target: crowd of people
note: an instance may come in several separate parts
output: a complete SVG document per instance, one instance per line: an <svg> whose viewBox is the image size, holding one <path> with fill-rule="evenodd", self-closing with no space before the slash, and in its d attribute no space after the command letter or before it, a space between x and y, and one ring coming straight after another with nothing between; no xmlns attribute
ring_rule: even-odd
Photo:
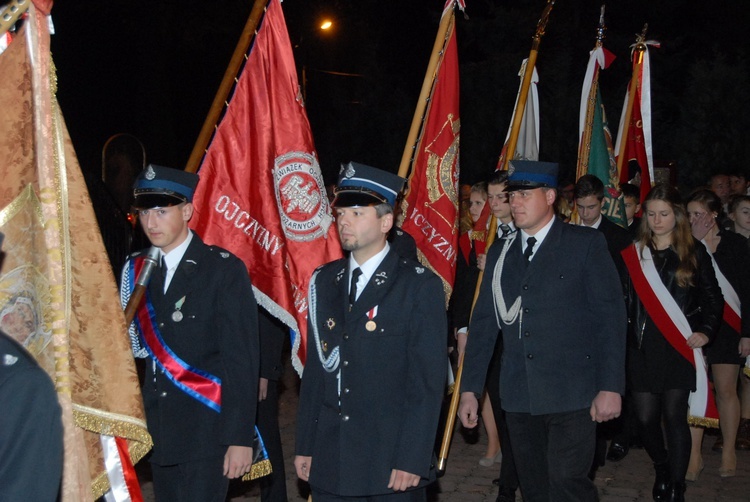
<svg viewBox="0 0 750 502"><path fill-rule="evenodd" d="M463 365L458 414L463 427L474 429L481 418L489 441L479 463L487 468L500 464L498 502L515 501L519 489L526 502L599 500L593 480L598 465L623 459L634 444L643 446L654 464L653 500L683 501L687 481L697 482L702 469L701 449L705 428L721 429L713 449L721 451L720 477L735 476L738 449L750 449L750 322L750 216L750 188L744 176L719 174L684 199L674 186L655 185L642 202L638 186L622 185L622 213L613 210L602 180L587 174L571 185L558 183L558 164L514 159L509 169L467 189L453 294L447 313L442 280L416 260L414 240L394 226L397 200L405 179L354 161L343 167L331 200L345 257L317 268L309 289L308 357L302 379L297 420L294 468L316 502L351 501L384 502L427 501L427 488L437 477L435 445L447 379L445 332ZM226 250L206 244L188 227L198 175L150 164L134 183L134 203L142 228L158 254L133 253L121 273L124 306L149 259L156 266L130 332L134 357L144 359L143 402L154 448L149 458L157 501L224 501L230 479L244 477L269 460L274 472L262 480L262 501L287 500L276 403L285 328L257 306L243 263ZM34 366L21 358L18 344L5 345L0 385ZM606 214L620 214L620 226ZM56 456L61 455L58 429Z"/></svg>
<svg viewBox="0 0 750 502"><path fill-rule="evenodd" d="M744 174L715 174L706 185L688 193L684 199L675 187L655 185L642 202L639 186L621 185L627 227L609 221L604 185L596 176L584 175L576 183L557 183L555 169L544 164L515 161L507 188L501 193L509 211L501 232L497 201L491 208L499 224L483 233L474 228L462 235L462 242L470 239L477 244L462 247L452 308L466 301L476 284L462 284L461 270L474 267L485 271L470 323L454 308L453 324L459 352L465 351L460 417L465 427L474 427L480 415L488 432L488 447L479 464L489 466L501 435L502 464L511 461L512 475L501 465L498 501L514 500L519 484L525 500L594 500L591 481L604 461L621 461L633 446L644 447L654 464L653 500L684 500L686 481L697 481L704 465L700 457L704 430L720 427L720 434L713 449L722 453L719 474L723 479L736 475L736 449L749 449L750 378L743 371L750 351L750 188ZM610 424L601 423L578 438L589 449L577 450L577 459L564 456L562 442L571 434L570 425L582 412L598 422L607 422L606 413L599 414L601 391L615 392L623 398L612 410ZM589 261L593 246L587 252L575 252L585 236L592 240L597 232L558 232L558 227L588 227L598 230L599 249L595 253L609 258L608 264L598 265ZM594 280L600 288L615 269L616 284L610 281L607 294L618 306L592 302ZM474 184L470 215L480 214L475 199L492 203ZM488 233L496 234L498 244L481 254ZM599 332L605 324L616 320L608 337ZM533 314L542 307L551 326Z"/></svg>

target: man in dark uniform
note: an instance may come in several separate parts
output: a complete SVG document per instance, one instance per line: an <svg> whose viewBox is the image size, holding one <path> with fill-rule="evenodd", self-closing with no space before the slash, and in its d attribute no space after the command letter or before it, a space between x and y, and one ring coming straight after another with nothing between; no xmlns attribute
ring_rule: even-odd
<svg viewBox="0 0 750 502"><path fill-rule="evenodd" d="M343 168L333 204L343 248L351 253L347 257L320 267L313 276L309 293L308 356L302 380L297 422L295 467L299 478L310 483L314 502L340 501L426 501L426 487L436 476L433 448L447 370L444 336L447 328L443 288L440 279L417 262L401 257L389 247L386 238L393 224L393 205L404 180L398 176L361 164L351 163Z"/></svg>
<svg viewBox="0 0 750 502"><path fill-rule="evenodd" d="M157 501L225 501L229 478L240 477L249 471L252 463L254 428L258 392L259 350L257 308L246 267L239 259L221 248L206 245L187 226L194 210L191 201L199 177L195 174L150 164L137 178L134 187L134 204L142 227L153 246L159 249L159 268L154 271L145 297L136 314L139 336L131 332L134 356L148 358L142 392L148 428L155 442L150 459ZM123 292L131 291L146 251L131 256L123 271Z"/></svg>
<svg viewBox="0 0 750 502"><path fill-rule="evenodd" d="M0 499L11 501L57 501L61 484L63 463L63 431L60 407L53 382L28 351L14 339L0 331L0 408L2 414L0 430ZM0 266L5 254L0 251ZM4 236L0 232L0 247Z"/></svg>
<svg viewBox="0 0 750 502"><path fill-rule="evenodd" d="M499 328L503 338L500 384L500 394L522 491L526 501L598 501L596 488L588 476L594 453L596 423L618 417L625 385L625 309L618 275L601 233L566 224L554 216L558 164L529 161L511 161L508 185L511 209L518 232L500 246L490 246L479 297L472 316L465 360L459 416L464 426L475 427L477 423L477 397L481 392Z"/></svg>

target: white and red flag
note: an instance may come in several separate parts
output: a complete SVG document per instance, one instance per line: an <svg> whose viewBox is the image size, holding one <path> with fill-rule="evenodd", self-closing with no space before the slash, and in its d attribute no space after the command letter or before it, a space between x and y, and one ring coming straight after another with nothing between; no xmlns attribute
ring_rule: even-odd
<svg viewBox="0 0 750 502"><path fill-rule="evenodd" d="M447 301L452 291L454 282L458 239L458 192L460 124L459 115L459 78L457 48L454 24L454 0L448 0L443 11L443 20L449 23L434 76L429 102L425 113L420 137L417 144L408 183L408 190L402 204L404 219L401 227L416 240L420 261L436 273L443 281ZM463 2L457 2L462 9Z"/></svg>
<svg viewBox="0 0 750 502"><path fill-rule="evenodd" d="M622 161L618 158L618 166L622 166L619 174L621 183L632 183L641 187L641 200L644 200L654 183L654 172L652 138L650 72L649 44L659 48L658 42L647 41L639 43L633 53L633 71L631 79L636 79L635 94L630 96L631 84L625 96L625 105L621 116L615 148L616 152L620 153L624 134L625 136L625 147ZM629 123L625 124L628 104L632 98L632 108Z"/></svg>
<svg viewBox="0 0 750 502"><path fill-rule="evenodd" d="M195 213L190 225L206 242L226 248L243 260L249 270L257 302L295 331L292 356L294 368L301 374L306 360L307 346L308 283L314 269L324 263L340 258L342 254L300 89L287 29L279 0L270 0L267 9L223 117L209 146L199 172L200 180L194 198Z"/></svg>

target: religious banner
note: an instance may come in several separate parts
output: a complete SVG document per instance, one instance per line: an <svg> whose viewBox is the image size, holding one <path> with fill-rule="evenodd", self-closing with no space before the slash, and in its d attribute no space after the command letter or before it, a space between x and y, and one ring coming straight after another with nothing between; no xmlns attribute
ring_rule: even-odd
<svg viewBox="0 0 750 502"><path fill-rule="evenodd" d="M13 36L0 56L0 131L0 176L3 180L0 196L0 231L5 234L4 249L6 256L0 276L0 328L25 347L54 381L62 410L65 450L61 501L91 501L103 495L114 484L124 495L116 500L142 500L133 466L153 445L146 428L139 385L115 280L98 228L90 198L56 96L57 78L51 57L48 12L41 12L35 3L25 2L29 14L16 23ZM115 450L109 455L103 451L110 445Z"/></svg>
<svg viewBox="0 0 750 502"><path fill-rule="evenodd" d="M307 346L308 285L312 273L319 265L340 258L342 253L298 82L295 64L280 0L271 0L269 4L223 117L209 146L199 171L200 180L193 201L195 212L190 225L206 242L226 248L243 260L248 268L257 302L294 331L292 358L295 369L301 374L306 360Z"/></svg>
<svg viewBox="0 0 750 502"><path fill-rule="evenodd" d="M452 292L455 276L458 240L458 193L460 124L459 115L459 81L457 47L454 26L453 0L447 2L442 17L450 16L450 22L437 68L420 138L417 144L407 191L401 206L403 217L402 228L416 240L419 259L442 279L447 303Z"/></svg>

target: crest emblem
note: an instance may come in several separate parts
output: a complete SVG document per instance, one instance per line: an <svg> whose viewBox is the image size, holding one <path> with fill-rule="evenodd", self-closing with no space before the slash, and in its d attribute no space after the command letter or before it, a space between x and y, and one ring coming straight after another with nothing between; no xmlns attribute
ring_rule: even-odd
<svg viewBox="0 0 750 502"><path fill-rule="evenodd" d="M275 195L283 229L286 237L299 242L307 242L323 236L327 233L333 219L330 207L325 192L325 187L322 175L316 158L312 155L302 152L290 152L276 158L273 171Z"/></svg>
<svg viewBox="0 0 750 502"><path fill-rule="evenodd" d="M151 165L149 165L144 176L148 181L155 179L156 175L155 171Z"/></svg>
<svg viewBox="0 0 750 502"><path fill-rule="evenodd" d="M345 171L344 175L348 178L352 178L355 174L355 170L351 162L346 167ZM343 170L343 165L342 168Z"/></svg>

